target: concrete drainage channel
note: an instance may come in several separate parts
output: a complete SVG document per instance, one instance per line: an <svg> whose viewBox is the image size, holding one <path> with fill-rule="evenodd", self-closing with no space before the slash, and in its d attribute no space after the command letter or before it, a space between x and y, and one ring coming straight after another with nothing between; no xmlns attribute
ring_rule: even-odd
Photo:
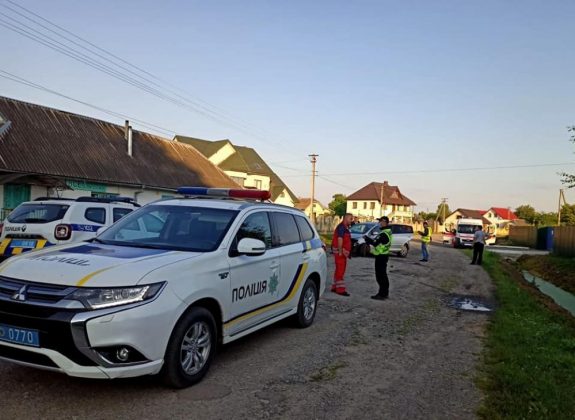
<svg viewBox="0 0 575 420"><path fill-rule="evenodd" d="M550 297L557 304L571 313L571 315L575 316L575 295L564 290L526 271L522 271L523 277L526 281L534 286L542 293Z"/></svg>
<svg viewBox="0 0 575 420"><path fill-rule="evenodd" d="M446 299L448 306L458 310L473 312L483 313L487 313L493 311L493 305L489 302L487 302L485 298L476 296L454 295L448 295Z"/></svg>

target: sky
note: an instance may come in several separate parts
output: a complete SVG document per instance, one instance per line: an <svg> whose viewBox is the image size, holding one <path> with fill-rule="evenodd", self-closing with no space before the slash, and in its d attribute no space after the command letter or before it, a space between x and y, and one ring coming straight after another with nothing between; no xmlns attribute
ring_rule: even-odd
<svg viewBox="0 0 575 420"><path fill-rule="evenodd" d="M450 1L248 0L240 1L158 0L81 2L69 0L20 0L16 3L69 31L67 37L86 47L74 34L99 47L99 62L117 61L102 50L122 58L123 74L146 76L145 85L177 98L180 105L162 99L7 29L5 24L18 25L15 20L57 37L16 12L32 18L49 28L56 29L6 0L0 0L0 69L73 98L164 128L161 132L133 123L133 127L171 138L174 133L210 140L229 139L235 144L255 148L298 197L311 196L311 167L308 154L318 154L316 196L326 205L336 193L350 194L369 183L388 181L417 203L416 211L433 211L444 197L451 208L515 207L527 203L542 211L556 211L561 182L559 172L575 173L575 144L569 142L568 126L575 125L575 57L573 51L575 1ZM61 97L0 77L0 95L121 123L125 120ZM575 203L575 190L566 190L567 202Z"/></svg>

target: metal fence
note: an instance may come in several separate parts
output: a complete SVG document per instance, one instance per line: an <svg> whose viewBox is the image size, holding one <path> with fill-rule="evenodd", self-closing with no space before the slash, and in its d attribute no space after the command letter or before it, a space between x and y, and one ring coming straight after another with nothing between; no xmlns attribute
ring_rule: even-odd
<svg viewBox="0 0 575 420"><path fill-rule="evenodd" d="M554 228L553 253L562 256L575 257L575 226L562 226Z"/></svg>
<svg viewBox="0 0 575 420"><path fill-rule="evenodd" d="M533 226L510 226L509 240L515 245L521 246L525 246L535 248L537 244L537 227Z"/></svg>

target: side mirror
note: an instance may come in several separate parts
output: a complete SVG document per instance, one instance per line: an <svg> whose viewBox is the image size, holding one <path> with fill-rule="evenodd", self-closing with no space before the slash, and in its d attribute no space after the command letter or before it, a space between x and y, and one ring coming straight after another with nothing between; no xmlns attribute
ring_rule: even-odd
<svg viewBox="0 0 575 420"><path fill-rule="evenodd" d="M264 242L260 240L252 238L243 238L238 242L237 250L238 254L242 255L253 256L263 255L266 250L266 246Z"/></svg>

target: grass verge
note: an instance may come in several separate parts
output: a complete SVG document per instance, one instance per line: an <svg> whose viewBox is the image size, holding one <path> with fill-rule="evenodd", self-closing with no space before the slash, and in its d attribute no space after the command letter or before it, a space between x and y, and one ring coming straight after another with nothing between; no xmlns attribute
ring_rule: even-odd
<svg viewBox="0 0 575 420"><path fill-rule="evenodd" d="M538 419L551 418L555 419L575 418L575 330L573 322L560 312L551 310L534 289L523 283L516 269L508 263L501 261L495 254L487 253L484 256L484 267L495 283L498 307L490 322L484 355L484 362L478 381L479 386L485 393L485 398L479 413L482 418L489 419L507 418Z"/></svg>

